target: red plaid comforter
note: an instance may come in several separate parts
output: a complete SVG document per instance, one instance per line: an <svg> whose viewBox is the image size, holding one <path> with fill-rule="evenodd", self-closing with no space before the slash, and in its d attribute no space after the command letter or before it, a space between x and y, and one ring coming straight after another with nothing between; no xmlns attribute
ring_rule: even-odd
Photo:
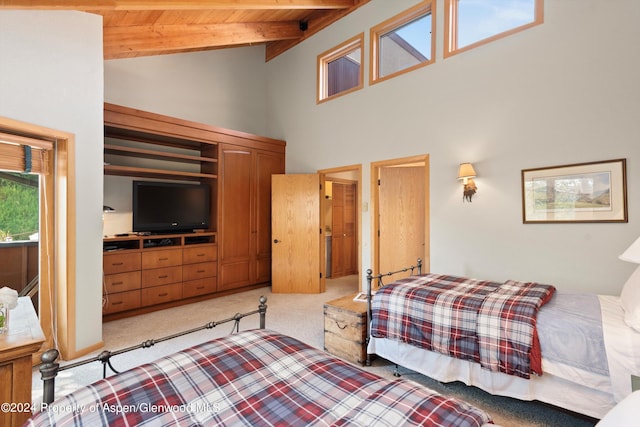
<svg viewBox="0 0 640 427"><path fill-rule="evenodd" d="M528 379L532 373L542 375L541 357L536 325L537 314L540 307L550 300L556 290L554 286L529 282L525 283L512 281L501 283L445 275L427 274L402 279L383 287L376 292L372 301L372 316L371 335L375 337L395 339L426 349L439 352L457 358L471 360L492 371L498 371Z"/></svg>
<svg viewBox="0 0 640 427"><path fill-rule="evenodd" d="M253 330L210 341L84 387L54 402L51 408L32 417L26 424L32 426L130 426L136 425L157 426L291 426L398 425L479 426L490 421L486 413L465 403L445 397L407 380L386 380L307 345L293 338L263 330Z"/></svg>

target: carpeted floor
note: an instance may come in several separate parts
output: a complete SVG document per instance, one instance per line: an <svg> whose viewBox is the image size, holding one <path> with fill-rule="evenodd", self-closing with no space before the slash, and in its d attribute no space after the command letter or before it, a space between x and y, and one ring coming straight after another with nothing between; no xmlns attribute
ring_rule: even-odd
<svg viewBox="0 0 640 427"><path fill-rule="evenodd" d="M239 313L256 309L260 295L268 297L267 328L289 335L322 350L324 343L324 327L323 304L337 297L358 292L357 275L327 281L327 291L322 294L273 294L270 287L263 288L125 319L104 323L103 328L104 349L115 350L139 344L148 339L156 338L201 326L211 321L224 319ZM468 387L461 383L442 384L420 374L404 369L403 377L425 385L443 394L458 397L486 410L493 418L496 424L504 427L519 426L569 426L584 427L593 426L597 421L558 409L539 402L526 402L504 397L493 396L474 387ZM115 368L122 371L208 339L225 335L231 332L232 322L209 330L201 331L124 355L114 356L112 360ZM102 378L101 367L96 363L61 372L57 380L57 397ZM384 377L393 378L394 365L383 359L376 359L371 367L364 368ZM39 372L34 369L33 382L33 400L37 403L42 400L42 387ZM250 329L258 326L258 318L253 316L242 320L240 329Z"/></svg>

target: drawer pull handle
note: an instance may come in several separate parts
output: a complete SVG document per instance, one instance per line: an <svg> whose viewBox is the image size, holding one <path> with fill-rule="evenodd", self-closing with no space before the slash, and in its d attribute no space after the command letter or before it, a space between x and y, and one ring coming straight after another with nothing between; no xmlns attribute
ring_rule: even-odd
<svg viewBox="0 0 640 427"><path fill-rule="evenodd" d="M203 286L200 286L196 287L196 289L201 290L201 289L205 289L205 287Z"/></svg>
<svg viewBox="0 0 640 427"><path fill-rule="evenodd" d="M158 294L159 297L163 297L168 296L168 293L165 292L165 293Z"/></svg>
<svg viewBox="0 0 640 427"><path fill-rule="evenodd" d="M119 262L115 263L112 263L112 266L120 266L124 264L124 262Z"/></svg>
<svg viewBox="0 0 640 427"><path fill-rule="evenodd" d="M119 301L117 302L113 302L112 304L113 306L123 304L123 301Z"/></svg>
<svg viewBox="0 0 640 427"><path fill-rule="evenodd" d="M197 270L197 273L204 273L207 271L205 270Z"/></svg>
<svg viewBox="0 0 640 427"><path fill-rule="evenodd" d="M123 284L123 282L121 281L119 282L114 282L113 281L112 286L118 286Z"/></svg>
<svg viewBox="0 0 640 427"><path fill-rule="evenodd" d="M344 330L348 325L349 324L345 322L344 325L345 326L341 326L339 322L337 321L339 320L335 320L335 322L339 329Z"/></svg>
<svg viewBox="0 0 640 427"><path fill-rule="evenodd" d="M163 279L168 277L168 275L162 275L157 277L160 279Z"/></svg>
<svg viewBox="0 0 640 427"><path fill-rule="evenodd" d="M159 261L166 261L170 258L164 257L163 258L159 258Z"/></svg>
<svg viewBox="0 0 640 427"><path fill-rule="evenodd" d="M198 257L202 257L207 255L203 253L202 253L197 254Z"/></svg>

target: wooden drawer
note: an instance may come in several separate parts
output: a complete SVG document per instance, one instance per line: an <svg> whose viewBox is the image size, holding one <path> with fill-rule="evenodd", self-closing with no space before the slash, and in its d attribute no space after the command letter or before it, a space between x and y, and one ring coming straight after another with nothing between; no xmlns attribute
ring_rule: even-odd
<svg viewBox="0 0 640 427"><path fill-rule="evenodd" d="M104 274L111 274L139 270L141 265L141 255L138 251L133 253L109 254L103 256L103 270Z"/></svg>
<svg viewBox="0 0 640 427"><path fill-rule="evenodd" d="M210 246L199 246L188 247L183 250L183 263L186 264L200 263L204 262L215 261L217 260L217 246L212 245Z"/></svg>
<svg viewBox="0 0 640 427"><path fill-rule="evenodd" d="M141 304L141 294L139 290L129 291L106 295L105 297L106 303L103 307L103 313L106 314L119 312L132 309L139 308Z"/></svg>
<svg viewBox="0 0 640 427"><path fill-rule="evenodd" d="M142 278L141 287L144 288L174 283L182 281L182 266L175 266L173 267L169 267L146 270L142 270Z"/></svg>
<svg viewBox="0 0 640 427"><path fill-rule="evenodd" d="M133 271L129 272L116 274L105 275L104 279L105 293L109 294L139 289L141 285L141 275L140 271Z"/></svg>
<svg viewBox="0 0 640 427"><path fill-rule="evenodd" d="M168 250L157 250L142 253L142 269L149 269L181 265L182 263L182 249L172 249Z"/></svg>
<svg viewBox="0 0 640 427"><path fill-rule="evenodd" d="M183 280L186 281L216 276L217 264L216 262L208 262L206 263L183 265L182 269L183 275Z"/></svg>
<svg viewBox="0 0 640 427"><path fill-rule="evenodd" d="M141 296L141 306L149 306L181 299L182 297L182 283L174 283L174 284L144 288L142 288L140 292Z"/></svg>
<svg viewBox="0 0 640 427"><path fill-rule="evenodd" d="M361 363L365 363L367 354L366 347L367 326L366 323L366 303L353 301L353 296L348 296L324 304L324 350L352 362Z"/></svg>
<svg viewBox="0 0 640 427"><path fill-rule="evenodd" d="M217 281L216 277L208 277L210 278L187 281L183 282L183 298L187 298L195 296L202 295L215 292L216 290Z"/></svg>

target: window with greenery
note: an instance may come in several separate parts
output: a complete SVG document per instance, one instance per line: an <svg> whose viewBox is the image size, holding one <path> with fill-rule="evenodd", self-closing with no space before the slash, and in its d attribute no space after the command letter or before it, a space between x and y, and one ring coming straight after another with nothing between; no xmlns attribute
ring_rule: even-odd
<svg viewBox="0 0 640 427"><path fill-rule="evenodd" d="M425 1L371 28L370 33L371 46L370 83L374 83L434 63L435 39L432 35L434 30L435 24L434 4L430 1Z"/></svg>
<svg viewBox="0 0 640 427"><path fill-rule="evenodd" d="M449 56L507 36L537 25L543 23L543 0L445 0L445 40L444 57Z"/></svg>
<svg viewBox="0 0 640 427"><path fill-rule="evenodd" d="M318 56L318 77L317 102L319 103L357 90L363 88L363 55L364 33L361 34L323 53Z"/></svg>
<svg viewBox="0 0 640 427"><path fill-rule="evenodd" d="M31 236L37 240L37 235L39 227L39 179L38 175L23 174L18 173L0 172L0 241L30 240Z"/></svg>

